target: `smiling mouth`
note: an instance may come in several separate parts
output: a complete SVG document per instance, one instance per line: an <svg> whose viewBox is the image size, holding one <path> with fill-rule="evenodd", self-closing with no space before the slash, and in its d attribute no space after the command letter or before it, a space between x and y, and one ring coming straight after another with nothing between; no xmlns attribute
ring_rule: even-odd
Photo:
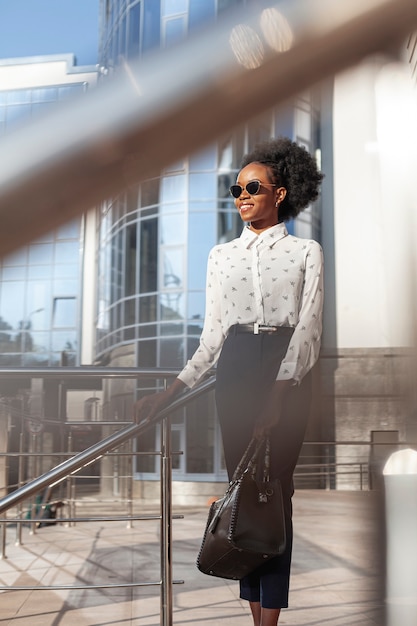
<svg viewBox="0 0 417 626"><path fill-rule="evenodd" d="M240 204L239 210L240 212L244 212L248 210L249 209L251 209L253 205L251 204L242 204L241 206Z"/></svg>

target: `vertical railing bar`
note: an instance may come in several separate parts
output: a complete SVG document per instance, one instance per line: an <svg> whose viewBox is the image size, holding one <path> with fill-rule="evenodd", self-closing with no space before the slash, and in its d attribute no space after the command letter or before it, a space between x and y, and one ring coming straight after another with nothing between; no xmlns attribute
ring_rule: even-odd
<svg viewBox="0 0 417 626"><path fill-rule="evenodd" d="M6 514L2 514L0 517L3 521L1 523L1 552L0 557L1 559L5 559L7 558L6 553L6 531L7 527Z"/></svg>
<svg viewBox="0 0 417 626"><path fill-rule="evenodd" d="M23 454L24 450L24 433L22 428L19 438L19 448L18 473L18 489L24 484L24 458ZM23 524L16 524L16 536L15 545L18 546L22 545L22 534ZM17 510L17 517L23 517L23 504L19 503Z"/></svg>
<svg viewBox="0 0 417 626"><path fill-rule="evenodd" d="M128 450L130 454L127 458L127 488L127 513L129 516L133 516L133 457L132 459L133 451L133 442L131 438L128 442ZM132 529L133 525L132 520L129 520L127 526L128 529Z"/></svg>
<svg viewBox="0 0 417 626"><path fill-rule="evenodd" d="M161 622L161 626L172 626L173 621L172 590L172 469L171 446L171 419L168 415L163 421L161 425L161 484L160 488L161 492L161 607L160 611Z"/></svg>

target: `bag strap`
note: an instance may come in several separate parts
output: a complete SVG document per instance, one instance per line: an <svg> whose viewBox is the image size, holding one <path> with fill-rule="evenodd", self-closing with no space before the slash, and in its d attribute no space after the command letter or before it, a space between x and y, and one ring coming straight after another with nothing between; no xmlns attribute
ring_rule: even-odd
<svg viewBox="0 0 417 626"><path fill-rule="evenodd" d="M264 447L265 451L263 466L263 481L269 480L270 456L270 447L269 436L258 439L254 437L252 438L237 467L233 475L231 482L234 482L240 478L245 471L250 472L252 476L255 476L258 466L261 451Z"/></svg>

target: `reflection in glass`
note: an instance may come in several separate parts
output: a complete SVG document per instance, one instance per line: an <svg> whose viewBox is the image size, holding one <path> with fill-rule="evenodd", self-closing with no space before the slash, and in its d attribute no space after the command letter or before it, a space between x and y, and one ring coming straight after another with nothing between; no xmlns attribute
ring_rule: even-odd
<svg viewBox="0 0 417 626"><path fill-rule="evenodd" d="M69 351L75 351L77 343L76 340L76 331L67 330L69 331L52 331L52 349L54 352Z"/></svg>
<svg viewBox="0 0 417 626"><path fill-rule="evenodd" d="M187 178L184 174L177 174L179 175L164 176L161 181L161 203L178 203L186 200Z"/></svg>
<svg viewBox="0 0 417 626"><path fill-rule="evenodd" d="M182 211L181 213L177 214L162 215L159 220L160 228L160 243L168 245L177 244L181 244L185 242L185 238L186 224L184 212Z"/></svg>
<svg viewBox="0 0 417 626"><path fill-rule="evenodd" d="M182 368L184 361L184 355L183 342L182 338L174 339L164 338L160 340L160 349L159 366L163 367Z"/></svg>
<svg viewBox="0 0 417 626"><path fill-rule="evenodd" d="M216 145L212 145L190 156L189 161L189 167L190 171L201 170L214 170L216 166Z"/></svg>
<svg viewBox="0 0 417 626"><path fill-rule="evenodd" d="M65 263L69 262L72 263L78 259L79 251L79 242L77 241L75 242L57 242L55 245L55 257L57 263Z"/></svg>
<svg viewBox="0 0 417 626"><path fill-rule="evenodd" d="M55 298L53 306L53 327L55 328L76 327L76 298Z"/></svg>
<svg viewBox="0 0 417 626"><path fill-rule="evenodd" d="M202 329L202 322L204 321L205 309L205 290L200 291L193 291L188 293L187 318L189 325L192 325L194 320L197 328ZM190 332L190 327L186 333L189 334Z"/></svg>
<svg viewBox="0 0 417 626"><path fill-rule="evenodd" d="M216 235L216 216L214 212L206 213L190 214L189 219L188 267L188 289L205 289L206 275L207 261L210 250L217 242Z"/></svg>
<svg viewBox="0 0 417 626"><path fill-rule="evenodd" d="M185 315L184 304L184 294L181 292L164 293L160 295L160 317L161 321L165 320L169 320L184 319Z"/></svg>
<svg viewBox="0 0 417 626"><path fill-rule="evenodd" d="M52 264L53 260L53 244L49 243L50 244L33 244L29 246L29 264Z"/></svg>
<svg viewBox="0 0 417 626"><path fill-rule="evenodd" d="M193 173L189 175L189 196L191 200L200 199L215 199L217 191L216 186L216 176L215 172L205 174L203 173Z"/></svg>
<svg viewBox="0 0 417 626"><path fill-rule="evenodd" d="M165 247L161 249L162 274L161 278L162 282L161 289L164 290L178 289L182 287L184 270L184 247L173 247L171 248Z"/></svg>

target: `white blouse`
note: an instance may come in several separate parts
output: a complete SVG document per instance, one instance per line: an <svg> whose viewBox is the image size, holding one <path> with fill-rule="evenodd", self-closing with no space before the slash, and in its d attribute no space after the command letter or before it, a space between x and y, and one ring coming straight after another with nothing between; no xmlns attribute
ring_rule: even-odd
<svg viewBox="0 0 417 626"><path fill-rule="evenodd" d="M321 247L316 241L298 238L289 234L284 223L269 228L258 235L246 227L240 237L224 244L216 245L211 251L208 259L207 274L205 319L199 346L178 377L189 387L193 387L210 368L216 363L229 328L235 324L245 324L257 322L263 325L293 327L294 331L286 354L278 371L277 380L293 379L299 383L318 359L321 339L323 298L323 255Z"/></svg>

